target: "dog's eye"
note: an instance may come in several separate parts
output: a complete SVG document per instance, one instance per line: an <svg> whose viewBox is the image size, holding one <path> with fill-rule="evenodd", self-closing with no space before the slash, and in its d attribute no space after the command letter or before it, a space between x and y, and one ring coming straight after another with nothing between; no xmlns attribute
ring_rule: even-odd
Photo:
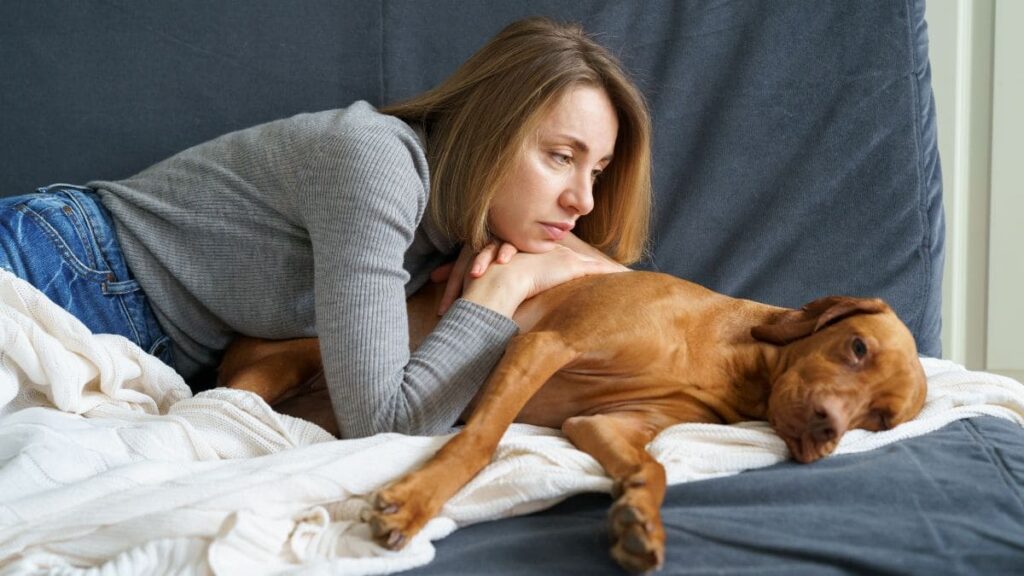
<svg viewBox="0 0 1024 576"><path fill-rule="evenodd" d="M859 337L855 337L852 341L851 345L854 356L859 360L863 359L867 354L868 351L867 346L863 340Z"/></svg>

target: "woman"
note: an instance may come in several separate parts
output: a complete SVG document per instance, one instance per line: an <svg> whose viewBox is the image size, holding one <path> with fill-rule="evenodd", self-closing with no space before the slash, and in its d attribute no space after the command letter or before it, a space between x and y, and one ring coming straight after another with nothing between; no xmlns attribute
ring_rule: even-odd
<svg viewBox="0 0 1024 576"><path fill-rule="evenodd" d="M342 109L292 117L228 134L180 153L122 182L96 181L83 188L56 184L33 195L4 199L0 207L0 264L33 283L95 331L122 334L175 367L186 378L194 381L216 365L224 349L237 334L273 339L319 336L329 393L342 438L388 431L430 435L450 428L518 329L510 317L521 302L536 293L581 275L617 271L642 255L650 203L650 126L642 97L610 55L575 27L531 18L508 26L439 86L407 102L377 110L363 101ZM404 302L432 273L449 282L438 328L410 355ZM454 266L444 266L462 245Z"/></svg>

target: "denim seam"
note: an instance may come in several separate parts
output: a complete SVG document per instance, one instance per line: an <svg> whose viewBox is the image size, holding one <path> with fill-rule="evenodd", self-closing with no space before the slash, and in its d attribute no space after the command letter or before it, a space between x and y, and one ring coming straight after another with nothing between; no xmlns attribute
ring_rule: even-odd
<svg viewBox="0 0 1024 576"><path fill-rule="evenodd" d="M117 299L118 304L121 309L126 321L134 336L134 342L141 347L144 342L139 331L139 328L136 323L125 302L125 295L116 295L112 297Z"/></svg>
<svg viewBox="0 0 1024 576"><path fill-rule="evenodd" d="M79 232L83 244L89 251L96 262L96 266L102 265L106 267L108 277L101 284L102 292L106 295L119 295L140 290L137 281L130 279L118 280L116 272L101 247L111 240L102 234L102 229L96 226L90 216L90 212L82 202L78 195L88 193L92 190L74 186L62 185L63 189L54 192L76 206L78 212L69 216L79 216L82 221L81 225L76 219L72 219L72 223ZM83 231L80 226L86 227Z"/></svg>
<svg viewBox="0 0 1024 576"><path fill-rule="evenodd" d="M93 254L98 266L100 264L104 265L113 275L114 271L109 262L104 256L100 246L105 243L106 239L99 234L90 217L88 211L80 201L77 195L83 193L82 191L68 190L62 190L64 196L77 208L86 229L86 234L85 243Z"/></svg>
<svg viewBox="0 0 1024 576"><path fill-rule="evenodd" d="M50 239L56 246L65 260L80 273L90 277L94 277L94 280L101 283L106 280L111 271L105 271L93 269L82 262L78 258L66 243L62 236L48 223L44 217L25 203L18 203L15 208L30 217Z"/></svg>
<svg viewBox="0 0 1024 576"><path fill-rule="evenodd" d="M140 329L136 322L125 301L126 293L138 291L138 283L133 280L117 280L115 272L100 247L110 240L99 233L79 195L87 193L84 189L64 189L59 192L77 207L89 235L85 243L94 254L95 258L110 270L107 281L102 282L102 292L106 295L116 298L119 307L133 335L135 343L141 346L144 342Z"/></svg>
<svg viewBox="0 0 1024 576"><path fill-rule="evenodd" d="M140 289L138 282L132 278L117 279L117 272L103 251L102 247L112 240L102 234L102 228L96 227L88 211L77 196L70 194L71 199L79 206L82 213L82 217L90 233L90 240L89 244L95 253L95 257L105 265L110 272L107 280L102 285L103 293L113 295L124 294L136 291ZM76 193L83 193L82 190Z"/></svg>
<svg viewBox="0 0 1024 576"><path fill-rule="evenodd" d="M59 213L54 213L53 219L63 218L69 224L78 241L84 248L84 255L87 259L85 263L90 269L97 270L107 265L104 259L99 257L98 250L92 241L89 228L84 220L85 216L81 206L75 202L63 191L59 191L53 195L64 203L59 207ZM66 244L68 237L62 236Z"/></svg>
<svg viewBox="0 0 1024 576"><path fill-rule="evenodd" d="M124 299L124 294L138 290L138 283L133 280L116 282L108 279L114 274L112 270L97 270L88 266L78 258L60 233L38 212L23 202L16 205L15 208L30 218L43 232L57 248L65 262L82 275L99 284L102 293L116 299L131 332L135 343L139 345L143 343L139 327L130 313ZM82 219L88 222L89 233L94 233L94 228L88 218L86 212L77 199L70 200L70 194L60 194L66 201L71 201L79 208ZM95 257L97 253L102 257L102 253L95 244L95 236L81 239L89 252ZM80 224L72 221L72 224L81 235ZM103 264L108 265L105 258L101 258Z"/></svg>
<svg viewBox="0 0 1024 576"><path fill-rule="evenodd" d="M151 345L149 350L146 351L151 355L159 357L163 354L163 350L158 350L158 348L170 346L170 338L166 335L162 335L157 337Z"/></svg>
<svg viewBox="0 0 1024 576"><path fill-rule="evenodd" d="M92 192L92 189L67 183L53 183L37 190L38 194L48 195L60 198L75 206L79 211L66 212L82 244L88 250L92 260L87 264L91 270L99 270L100 265L111 267L109 262L104 258L96 243L91 240L96 237L96 232L89 218L88 212L79 200L78 195L88 192ZM82 222L78 221L81 216Z"/></svg>

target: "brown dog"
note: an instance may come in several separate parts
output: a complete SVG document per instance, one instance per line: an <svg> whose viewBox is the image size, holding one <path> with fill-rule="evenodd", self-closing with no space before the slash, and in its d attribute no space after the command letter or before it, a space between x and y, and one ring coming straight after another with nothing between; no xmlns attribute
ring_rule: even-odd
<svg viewBox="0 0 1024 576"><path fill-rule="evenodd" d="M730 423L767 419L799 462L811 462L831 453L846 430L858 427L878 432L917 416L925 400L926 382L911 333L882 300L841 297L822 298L796 311L728 297L668 275L644 271L583 277L524 301L514 318L522 327L469 409L465 427L420 469L377 492L370 520L375 539L386 548L399 549L441 509L442 505L487 464L505 430L513 421L560 428L574 445L593 456L616 482L616 500L609 513L613 557L626 569L640 572L658 568L663 561L664 535L659 512L665 489L665 471L644 448L661 429L682 422ZM234 387L253 390L272 402L289 388L311 378L320 368L316 339L276 342L245 340L230 349L222 366L221 379ZM410 300L411 341L417 342L436 323L436 287Z"/></svg>

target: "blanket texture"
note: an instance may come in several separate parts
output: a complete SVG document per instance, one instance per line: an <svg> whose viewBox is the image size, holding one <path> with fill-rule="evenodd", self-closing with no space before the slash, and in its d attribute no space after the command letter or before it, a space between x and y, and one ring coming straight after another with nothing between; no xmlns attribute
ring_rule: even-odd
<svg viewBox="0 0 1024 576"><path fill-rule="evenodd" d="M505 436L492 463L464 488L405 550L391 553L374 545L360 516L372 491L422 463L449 438L387 434L339 442L314 424L276 413L259 398L246 392L218 389L194 395L172 370L121 337L94 334L32 287L0 269L0 574L123 574L206 573L229 574L304 573L383 574L429 563L434 553L433 542L463 525L540 510L578 492L611 490L611 482L591 457L577 450L556 430L515 424ZM917 419L886 432L850 431L836 450L837 455L868 450L938 429L951 421L985 414L1024 423L1024 384L993 374L969 371L948 361L925 359L929 390L926 406ZM648 448L665 465L670 483L707 479L779 463L788 458L787 448L765 422L730 425L682 424L663 431Z"/></svg>

